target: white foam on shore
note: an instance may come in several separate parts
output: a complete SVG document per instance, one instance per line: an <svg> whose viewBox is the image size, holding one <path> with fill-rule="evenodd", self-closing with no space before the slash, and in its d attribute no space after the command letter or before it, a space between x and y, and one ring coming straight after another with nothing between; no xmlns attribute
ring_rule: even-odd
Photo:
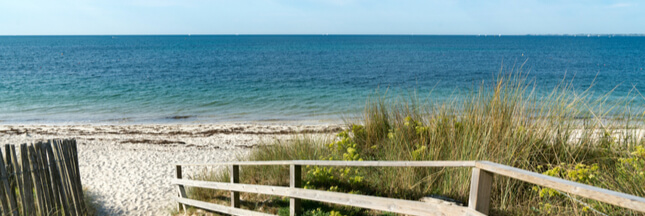
<svg viewBox="0 0 645 216"><path fill-rule="evenodd" d="M293 138L293 133L314 133L325 135L332 134L341 128L337 125L263 125L257 124L189 125L149 124L146 125L0 125L0 139L2 143L21 144L56 138L76 138L78 143L79 163L82 184L89 190L89 194L95 197L98 209L100 215L168 215L174 204L171 197L176 196L176 189L170 185L170 180L175 174L175 163L210 163L235 160L239 156L247 155L253 147L276 140L288 140ZM203 173L203 167L187 167L183 169L186 176L193 176Z"/></svg>

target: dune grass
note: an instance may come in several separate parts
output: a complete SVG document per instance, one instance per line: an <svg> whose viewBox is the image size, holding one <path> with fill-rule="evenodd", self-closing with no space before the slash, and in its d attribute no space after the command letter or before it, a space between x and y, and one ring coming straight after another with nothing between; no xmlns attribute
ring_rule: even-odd
<svg viewBox="0 0 645 216"><path fill-rule="evenodd" d="M347 123L347 130L327 140L298 135L292 141L259 147L243 160L466 160L485 160L639 196L645 196L645 145L641 131L644 113L631 109L634 100L645 100L636 89L622 101L607 105L603 96L593 96L591 90L578 92L565 80L548 94L535 94L535 85L518 69L498 76L495 83L485 84L467 96L437 105L422 102L414 94L404 99L389 100L382 96L369 100L363 114ZM429 195L445 197L467 205L471 172L465 168L337 168L309 166L303 169L305 188L416 200ZM644 215L637 212L499 176L493 180L491 215L603 215ZM242 183L288 186L288 167L272 166L244 166L240 178ZM243 208L281 214L288 213L288 199L252 194L242 194ZM305 215L392 215L387 213L306 201L304 207ZM190 198L226 203L227 192L192 188L189 192ZM228 181L227 171L210 173L203 178L210 181Z"/></svg>

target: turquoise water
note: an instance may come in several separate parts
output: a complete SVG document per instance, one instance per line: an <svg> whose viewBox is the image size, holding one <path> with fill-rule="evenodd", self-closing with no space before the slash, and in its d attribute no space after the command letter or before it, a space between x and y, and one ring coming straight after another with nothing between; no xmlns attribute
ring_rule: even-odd
<svg viewBox="0 0 645 216"><path fill-rule="evenodd" d="M619 85L610 100L624 96L635 86L645 90L645 37L504 36L500 37L455 36L266 36L0 36L0 122L5 123L124 123L179 122L266 121L305 121L334 120L357 113L362 109L368 97L377 89L389 89L395 95L416 90L421 97L429 97L434 101L445 101L471 90L483 81L490 81L503 65L508 67L525 62L540 91L548 91L565 76L574 77L574 88L585 89L595 80L594 92L604 93Z"/></svg>

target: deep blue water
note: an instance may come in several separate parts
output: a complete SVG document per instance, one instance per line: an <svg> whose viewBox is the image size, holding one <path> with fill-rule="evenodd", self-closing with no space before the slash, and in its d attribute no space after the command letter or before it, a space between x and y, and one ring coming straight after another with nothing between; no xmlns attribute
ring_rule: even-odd
<svg viewBox="0 0 645 216"><path fill-rule="evenodd" d="M539 91L548 91L565 77L574 77L575 89L586 89L595 77L596 86L592 89L599 94L606 92L619 85L611 98L624 97L633 85L645 92L645 37L505 36L500 37L456 36L295 36L6 36L0 37L0 120L4 123L55 123L78 122L105 123L257 121L270 120L333 120L361 111L368 97L377 89L393 91L388 95L397 95L416 90L421 97L429 97L436 101L447 100L476 88L482 80L491 80L503 65L508 68L526 62L525 69L530 69L529 77L535 80ZM192 116L188 119L174 120L172 116Z"/></svg>

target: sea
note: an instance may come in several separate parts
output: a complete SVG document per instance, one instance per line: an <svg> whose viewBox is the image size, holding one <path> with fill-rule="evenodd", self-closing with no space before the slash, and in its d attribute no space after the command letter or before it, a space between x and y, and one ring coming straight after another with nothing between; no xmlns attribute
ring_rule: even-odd
<svg viewBox="0 0 645 216"><path fill-rule="evenodd" d="M0 124L129 124L154 123L280 122L333 122L361 113L370 98L400 98L413 97L434 103L442 103L475 92L483 83L492 82L498 75L521 69L526 78L535 84L536 92L548 92L564 80L576 91L590 90L596 96L612 92L605 98L610 102L628 95L636 95L635 88L645 93L645 37L612 35L535 36L476 35L466 36L380 35L151 35L141 36L109 35L105 36L0 36ZM632 106L643 106L645 98Z"/></svg>

